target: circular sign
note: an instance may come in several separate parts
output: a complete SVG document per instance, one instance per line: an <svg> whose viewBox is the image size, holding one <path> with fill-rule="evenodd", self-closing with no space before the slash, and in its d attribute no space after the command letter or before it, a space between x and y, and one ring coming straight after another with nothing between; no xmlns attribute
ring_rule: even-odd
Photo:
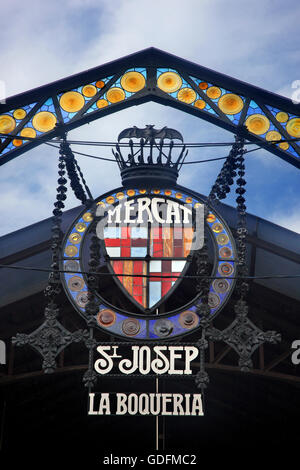
<svg viewBox="0 0 300 470"><path fill-rule="evenodd" d="M97 235L100 240L101 258L97 296L98 312L94 317L96 326L107 333L133 340L157 340L173 338L188 334L199 328L199 317L197 311L201 294L194 287L196 282L197 270L194 253L202 247L205 229L210 245L211 284L208 298L212 319L220 312L231 295L235 282L234 278L237 266L237 255L234 239L225 221L213 208L204 221L204 200L184 188L150 189L118 188L94 200L94 209L83 210L75 220L64 238L61 255L62 284L71 302L80 315L87 320L89 315L85 310L88 300L87 276L91 233L91 228L97 223ZM93 221L93 213L96 213L97 221Z"/></svg>

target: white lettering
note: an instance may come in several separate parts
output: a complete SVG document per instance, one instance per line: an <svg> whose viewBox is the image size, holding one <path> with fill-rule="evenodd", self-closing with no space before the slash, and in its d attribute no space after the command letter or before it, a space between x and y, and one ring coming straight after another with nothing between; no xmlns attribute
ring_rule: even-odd
<svg viewBox="0 0 300 470"><path fill-rule="evenodd" d="M149 398L148 394L142 393L139 397L139 413L142 415L148 415L149 413Z"/></svg>
<svg viewBox="0 0 300 470"><path fill-rule="evenodd" d="M182 223L185 224L191 223L190 217L192 214L192 210L187 207L183 205L179 205L179 206L183 213L183 218Z"/></svg>
<svg viewBox="0 0 300 470"><path fill-rule="evenodd" d="M135 200L133 199L128 201L127 200L124 204L125 208L125 214L124 223L127 224L132 222L131 217L130 219L131 211L132 213L135 209L134 204L135 206Z"/></svg>
<svg viewBox="0 0 300 470"><path fill-rule="evenodd" d="M134 346L132 347L133 355L133 359L131 362L130 359L123 359L119 364L119 371L125 374L129 374L134 373L137 369L139 365L139 355L138 357L139 351L139 346Z"/></svg>
<svg viewBox="0 0 300 470"><path fill-rule="evenodd" d="M143 393L139 394L133 393L116 393L116 401L111 402L114 403L112 413L118 415L143 415L141 416L151 415L155 416L159 415L190 416L203 416L203 410L201 394L159 393ZM89 415L100 415L111 414L110 398L108 393L102 393L100 398L99 411L95 410L94 398L95 394L90 392L89 397Z"/></svg>
<svg viewBox="0 0 300 470"><path fill-rule="evenodd" d="M183 371L181 370L176 370L175 367L175 359L181 358L182 356L181 352L180 354L176 353L176 349L177 351L181 351L183 350L183 346L171 346L169 347L170 353L170 368L168 373L171 374L183 374Z"/></svg>
<svg viewBox="0 0 300 470"><path fill-rule="evenodd" d="M291 347L293 348L291 349L296 349L293 353L291 357L291 360L294 365L296 365L300 364L300 340L294 340Z"/></svg>
<svg viewBox="0 0 300 470"><path fill-rule="evenodd" d="M109 415L111 414L110 409L110 404L109 393L101 393L100 401L99 406L99 410L98 414L102 415L107 414L105 415Z"/></svg>
<svg viewBox="0 0 300 470"><path fill-rule="evenodd" d="M174 407L173 415L177 416L178 414L180 415L184 415L184 410L182 404L183 400L183 396L180 394L174 394L173 396L174 402L173 409ZM179 413L178 411L179 408Z"/></svg>
<svg viewBox="0 0 300 470"><path fill-rule="evenodd" d="M166 224L171 224L172 222L180 224L179 223L181 222L180 217L179 205L177 202L169 200L167 200L167 211Z"/></svg>
<svg viewBox="0 0 300 470"><path fill-rule="evenodd" d="M192 374L191 366L191 362L196 359L199 353L199 349L197 347L193 346L187 346L183 349L185 349L186 356L185 361L185 365L184 374Z"/></svg>
<svg viewBox="0 0 300 470"><path fill-rule="evenodd" d="M98 414L97 411L94 410L94 401L95 393L89 393L89 409L88 414L91 415L96 415Z"/></svg>
<svg viewBox="0 0 300 470"><path fill-rule="evenodd" d="M154 373L159 374L163 374L167 372L169 368L169 362L166 357L162 352L163 351L167 350L167 346L154 346L153 350L157 355L158 357L152 361L152 369Z"/></svg>
<svg viewBox="0 0 300 470"><path fill-rule="evenodd" d="M195 394L193 395L192 410L191 415L197 415L196 411L198 411L198 415L203 415L202 403L202 399L201 394Z"/></svg>
<svg viewBox="0 0 300 470"><path fill-rule="evenodd" d="M110 355L105 352L105 350L109 350L112 348L109 346L99 346L98 345L97 350L104 358L97 359L94 364L94 367L96 371L100 374L106 374L110 372L113 367L114 364L112 359Z"/></svg>
<svg viewBox="0 0 300 470"><path fill-rule="evenodd" d="M126 407L127 395L124 393L117 393L117 407L116 414L119 415L123 415L127 413L127 405Z"/></svg>
<svg viewBox="0 0 300 470"><path fill-rule="evenodd" d="M97 206L96 214L98 217L102 217L107 209L107 215L104 223L113 224L113 223L118 224L122 223L127 224L143 224L147 222L155 223L153 222L169 225L175 223L191 224L192 220L192 209L189 207L176 201L168 199L155 197L151 198L147 197L143 197L119 203L115 206L110 205L106 210L101 204Z"/></svg>
<svg viewBox="0 0 300 470"><path fill-rule="evenodd" d="M145 375L149 373L150 372L151 364L151 351L149 347L147 346L143 346L140 348L139 355L139 362L140 364L139 369L141 373L141 374Z"/></svg>
<svg viewBox="0 0 300 470"><path fill-rule="evenodd" d="M162 394L162 415L172 415L172 412L168 411L167 410L167 404L171 402L172 400L172 394Z"/></svg>
<svg viewBox="0 0 300 470"><path fill-rule="evenodd" d="M186 375L192 374L191 363L197 358L199 351L196 346L155 346L152 348L148 346L131 346L132 355L131 359L117 354L118 346L113 345L111 346L98 346L97 351L101 357L95 361L94 366L95 371L102 375L109 373L113 369L114 365L118 366L120 372L127 375L138 372L144 375L151 373L157 374ZM175 365L178 360L184 363L184 368ZM114 359L119 359L118 363L114 363Z"/></svg>
<svg viewBox="0 0 300 470"><path fill-rule="evenodd" d="M190 394L185 394L185 415L190 415Z"/></svg>
<svg viewBox="0 0 300 470"><path fill-rule="evenodd" d="M0 364L6 364L6 345L4 341L2 340L0 340Z"/></svg>
<svg viewBox="0 0 300 470"><path fill-rule="evenodd" d="M155 394L151 393L150 396L150 414L152 415L156 415L160 414L160 402L161 394Z"/></svg>
<svg viewBox="0 0 300 470"><path fill-rule="evenodd" d="M95 405L94 404L95 397L95 393L89 393L89 408L88 415L105 415L103 414L109 415L111 414L110 409L110 402L109 393L101 393L98 412L94 409Z"/></svg>
<svg viewBox="0 0 300 470"><path fill-rule="evenodd" d="M151 203L151 199L149 198L139 198L138 201L138 213L137 224L141 224L144 222L149 222L153 223L153 219L151 211L149 207ZM147 220L144 221L143 218L143 212L146 211L148 216Z"/></svg>
<svg viewBox="0 0 300 470"><path fill-rule="evenodd" d="M159 212L158 203L164 203L165 201L165 199L161 198L153 198L152 201L152 212L155 219L158 223L162 223L163 225L165 222L165 220L161 218Z"/></svg>
<svg viewBox="0 0 300 470"><path fill-rule="evenodd" d="M139 410L138 409L138 397L137 395L132 393L128 395L128 401L127 399L128 405L128 413L132 415L137 414Z"/></svg>
<svg viewBox="0 0 300 470"><path fill-rule="evenodd" d="M107 223L110 224L112 223L112 219L114 215L115 217L114 223L119 224L121 223L121 216L120 218L121 212L121 207L122 207L119 203L118 205L108 210L108 216Z"/></svg>

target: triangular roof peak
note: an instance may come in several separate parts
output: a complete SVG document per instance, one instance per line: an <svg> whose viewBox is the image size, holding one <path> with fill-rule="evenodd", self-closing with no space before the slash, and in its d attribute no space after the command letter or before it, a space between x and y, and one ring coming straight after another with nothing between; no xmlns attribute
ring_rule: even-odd
<svg viewBox="0 0 300 470"><path fill-rule="evenodd" d="M300 167L300 147L295 139L300 138L300 106L288 99L200 65L153 47L149 47L121 58L8 98L5 104L0 105L0 165L45 141L86 123L130 106L152 101L171 106L196 116L235 133L243 132L247 140L257 142L262 147L277 155L295 166Z"/></svg>

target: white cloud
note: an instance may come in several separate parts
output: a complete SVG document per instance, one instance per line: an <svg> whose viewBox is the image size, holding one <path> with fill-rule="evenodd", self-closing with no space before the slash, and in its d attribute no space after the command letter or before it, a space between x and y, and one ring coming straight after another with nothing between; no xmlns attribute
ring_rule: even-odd
<svg viewBox="0 0 300 470"><path fill-rule="evenodd" d="M300 214L298 210L294 210L296 211L291 211L277 212L273 213L269 220L281 226L300 234Z"/></svg>
<svg viewBox="0 0 300 470"><path fill-rule="evenodd" d="M29 0L25 3L16 0L2 6L2 26L0 36L10 46L1 52L2 64L6 65L1 71L8 84L8 90L15 93L64 77L118 58L149 46L154 46L206 66L261 85L265 82L271 85L269 89L276 90L277 77L287 73L274 60L273 55L281 56L277 46L286 48L286 41L282 42L283 31L289 30L289 38L298 27L297 14L300 10L300 6L293 4L293 8L275 8L276 2L280 7L280 2L270 1L261 2L257 0L248 3L244 2L242 9L236 0L228 0L225 7L223 0L188 0L183 4L181 0L173 0L172 4L155 1L149 4L146 0L121 0L114 2L106 0L68 1L63 3L57 0L42 3L37 0ZM295 61L292 50L290 62ZM5 21L13 17L13 21Z"/></svg>

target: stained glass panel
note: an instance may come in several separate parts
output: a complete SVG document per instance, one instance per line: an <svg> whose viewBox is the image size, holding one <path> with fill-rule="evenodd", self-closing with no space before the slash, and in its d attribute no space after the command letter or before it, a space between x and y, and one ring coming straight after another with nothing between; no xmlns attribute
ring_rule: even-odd
<svg viewBox="0 0 300 470"><path fill-rule="evenodd" d="M111 80L112 76L110 76L100 79L102 80L96 80L73 89L67 91L63 93L58 94L58 98L61 109L61 111L64 122L68 122L76 116L78 112L92 100L97 94L101 94L101 91L110 80ZM96 110L100 108L96 106Z"/></svg>
<svg viewBox="0 0 300 470"><path fill-rule="evenodd" d="M129 98L136 93L144 88L146 84L146 68L133 68L127 70L106 92L101 98L94 103L87 109L86 113L94 112L106 107L123 101ZM112 77L110 77L105 81L107 82Z"/></svg>
<svg viewBox="0 0 300 470"><path fill-rule="evenodd" d="M207 102L203 100L199 94L186 82L177 71L173 69L159 68L157 71L157 86L163 91L177 100L193 106L197 108L211 113L216 115L216 113Z"/></svg>
<svg viewBox="0 0 300 470"><path fill-rule="evenodd" d="M209 110L207 107L210 101L216 104L222 113L228 117L234 124L238 125L240 119L241 113L245 104L245 97L241 95L236 94L224 88L217 86L213 84L199 79L192 76L190 77L194 82L197 87L208 97L207 101L201 100L207 105L202 109Z"/></svg>

